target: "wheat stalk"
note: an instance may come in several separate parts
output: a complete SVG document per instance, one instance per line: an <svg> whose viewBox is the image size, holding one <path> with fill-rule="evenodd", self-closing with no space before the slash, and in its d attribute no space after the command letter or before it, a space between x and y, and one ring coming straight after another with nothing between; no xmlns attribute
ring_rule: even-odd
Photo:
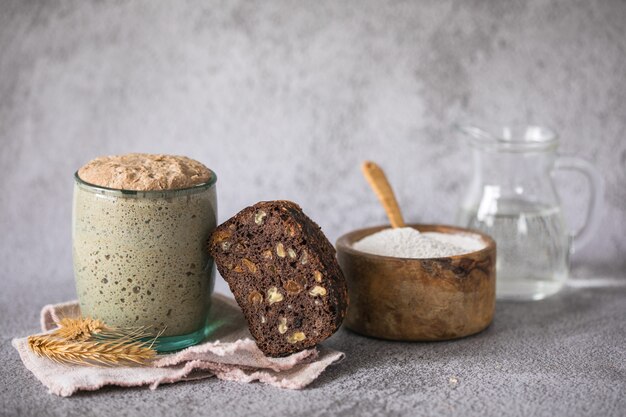
<svg viewBox="0 0 626 417"><path fill-rule="evenodd" d="M101 320L84 317L73 318L69 317L64 317L57 322L58 328L48 334L29 336L28 341L30 349L39 356L48 358L59 363L67 363L85 365L103 365L107 366L133 364L145 365L157 355L153 346L162 331L149 342L145 341L149 334L145 327L119 329L107 326Z"/></svg>
<svg viewBox="0 0 626 417"><path fill-rule="evenodd" d="M31 350L39 356L47 358L59 363L65 363L85 365L105 365L109 366L131 364L145 365L156 356L156 351L152 348L152 344L124 337L115 340L95 341L71 341L60 339L49 334L47 335L37 335L28 337L28 343Z"/></svg>
<svg viewBox="0 0 626 417"><path fill-rule="evenodd" d="M82 318L62 318L56 323L59 328L52 332L50 336L53 336L72 341L76 340L81 341L89 340L94 334L103 334L108 331L113 330L106 327L102 321L97 319L93 319L88 317Z"/></svg>
<svg viewBox="0 0 626 417"><path fill-rule="evenodd" d="M149 328L144 326L133 328L119 328L107 326L101 320L88 317L81 317L75 318L65 317L56 322L58 327L49 335L70 341L80 341L127 338L134 340L138 340L142 338L146 338L150 336Z"/></svg>

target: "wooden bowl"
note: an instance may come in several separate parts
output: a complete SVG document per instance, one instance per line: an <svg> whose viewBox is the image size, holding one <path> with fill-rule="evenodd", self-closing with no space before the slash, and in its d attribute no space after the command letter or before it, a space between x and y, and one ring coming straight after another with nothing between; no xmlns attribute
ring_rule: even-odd
<svg viewBox="0 0 626 417"><path fill-rule="evenodd" d="M485 248L466 254L439 258L415 259L380 256L359 251L352 248L352 243L390 226L381 226L357 230L340 237L337 242L338 260L347 280L350 300L347 316L344 323L348 328L363 335L386 339L408 341L436 341L454 339L477 333L484 329L492 322L495 306L495 273L496 245L492 238L476 231L451 226L418 224L409 226L421 232L457 233L473 235L484 242Z"/></svg>

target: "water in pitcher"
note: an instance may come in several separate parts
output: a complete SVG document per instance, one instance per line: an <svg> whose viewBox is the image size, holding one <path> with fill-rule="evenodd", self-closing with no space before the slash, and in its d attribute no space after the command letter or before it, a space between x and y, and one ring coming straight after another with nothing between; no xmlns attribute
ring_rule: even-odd
<svg viewBox="0 0 626 417"><path fill-rule="evenodd" d="M496 291L499 299L541 299L559 291L566 281L568 268L569 240L559 206L548 206L511 199L501 199L487 212L481 212L480 207L462 208L459 214L459 224L485 232L495 239L497 246L497 284Z"/></svg>

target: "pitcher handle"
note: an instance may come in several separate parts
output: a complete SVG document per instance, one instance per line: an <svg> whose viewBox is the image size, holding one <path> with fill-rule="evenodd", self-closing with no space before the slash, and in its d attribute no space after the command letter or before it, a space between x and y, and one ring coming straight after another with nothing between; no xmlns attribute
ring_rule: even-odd
<svg viewBox="0 0 626 417"><path fill-rule="evenodd" d="M600 221L600 212L602 209L602 203L604 195L604 181L599 171L589 162L581 158L570 156L564 156L560 155L555 162L555 169L560 170L573 170L581 173L587 178L590 188L590 199L584 224L578 231L571 233L571 239L570 252L573 253L574 251L583 247L589 243Z"/></svg>

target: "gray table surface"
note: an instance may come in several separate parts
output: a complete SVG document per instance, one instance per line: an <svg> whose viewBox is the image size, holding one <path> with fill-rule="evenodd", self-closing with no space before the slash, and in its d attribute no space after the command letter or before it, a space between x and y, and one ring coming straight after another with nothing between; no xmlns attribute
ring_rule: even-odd
<svg viewBox="0 0 626 417"><path fill-rule="evenodd" d="M0 389L0 414L4 416L172 416L299 415L312 416L325 415L354 416L383 415L463 415L468 416L501 415L574 416L587 415L626 416L626 278L622 272L601 273L579 268L568 287L558 295L544 301L529 303L498 302L494 323L479 335L452 342L426 343L402 343L368 339L343 329L324 343L347 354L344 361L331 367L309 387L301 391L281 390L257 383L243 384L212 379L161 386L155 392L145 388L124 389L113 387L65 398L52 395L25 369L10 343L13 338L37 331L39 307L46 303L71 299L74 293L71 285L46 287L42 279L26 279L6 285L0 296L0 350L3 360Z"/></svg>

